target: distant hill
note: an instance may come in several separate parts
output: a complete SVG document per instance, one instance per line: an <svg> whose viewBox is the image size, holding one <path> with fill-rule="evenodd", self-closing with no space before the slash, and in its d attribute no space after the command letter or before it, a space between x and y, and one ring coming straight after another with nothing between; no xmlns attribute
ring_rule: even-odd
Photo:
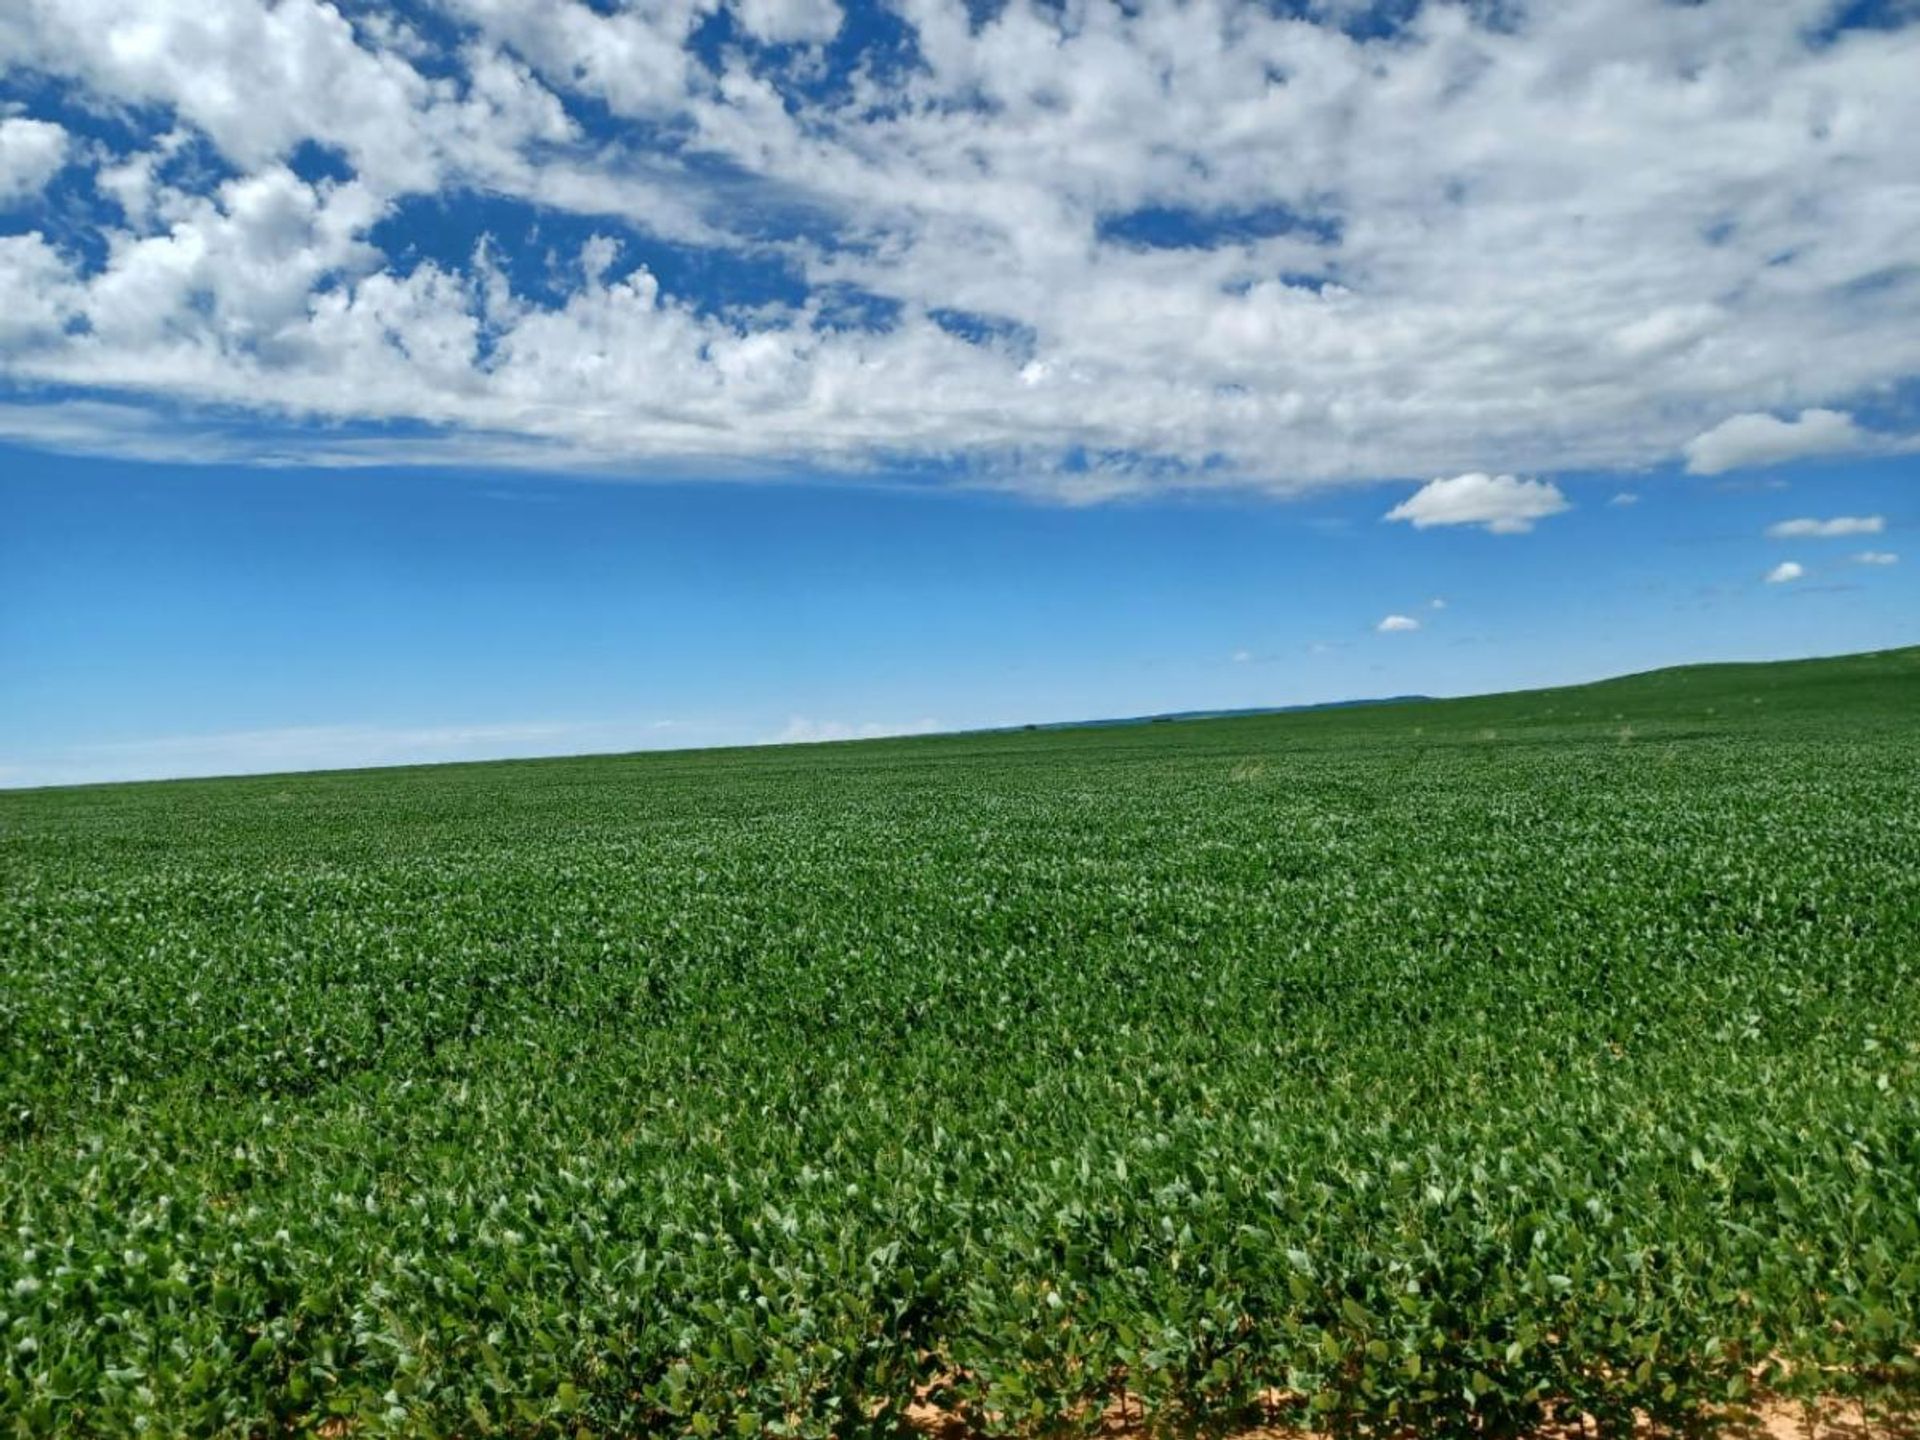
<svg viewBox="0 0 1920 1440"><path fill-rule="evenodd" d="M1431 742L1456 734L1477 738L1599 730L1648 736L1743 729L1755 721L1775 725L1799 719L1845 720L1861 726L1911 725L1920 740L1920 646L1807 660L1697 664L1653 670L1576 685L1448 698L1408 695L1298 706L1188 712L1007 727L982 734L1120 729L1179 722L1184 735L1203 731L1224 741L1249 731L1301 741L1335 740L1374 743L1403 737Z"/></svg>

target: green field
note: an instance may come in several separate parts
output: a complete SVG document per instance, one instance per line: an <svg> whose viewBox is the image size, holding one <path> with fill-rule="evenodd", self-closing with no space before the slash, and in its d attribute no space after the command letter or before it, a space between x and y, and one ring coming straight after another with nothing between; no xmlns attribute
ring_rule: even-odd
<svg viewBox="0 0 1920 1440"><path fill-rule="evenodd" d="M1089 1423L1121 1394L1158 1428L1243 1424L1261 1395L1317 1430L1516 1435L1558 1404L1622 1433L1634 1410L1675 1425L1763 1390L1912 1404L1920 1343L1920 649L1825 661L1670 671L1578 689L1344 711L1120 728L42 791L0 795L0 1434L841 1435L894 1428L918 1384L986 1430Z"/></svg>

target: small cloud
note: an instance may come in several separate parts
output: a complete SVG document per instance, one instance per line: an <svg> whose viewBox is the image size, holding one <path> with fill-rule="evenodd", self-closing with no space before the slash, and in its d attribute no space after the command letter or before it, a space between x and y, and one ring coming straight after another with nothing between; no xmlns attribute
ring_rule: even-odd
<svg viewBox="0 0 1920 1440"><path fill-rule="evenodd" d="M1421 622L1413 617L1399 614L1389 614L1380 621L1375 628L1380 633L1410 632L1420 630Z"/></svg>
<svg viewBox="0 0 1920 1440"><path fill-rule="evenodd" d="M1811 538L1839 538L1880 534L1885 528L1884 517L1876 515L1863 517L1843 516L1827 519L1801 518L1779 522L1769 527L1766 533L1769 538L1780 539Z"/></svg>
<svg viewBox="0 0 1920 1440"><path fill-rule="evenodd" d="M1551 482L1475 472L1448 478L1436 478L1382 517L1390 521L1408 520L1417 530L1435 526L1478 525L1495 534L1515 534L1529 532L1537 521L1571 508L1562 493Z"/></svg>
<svg viewBox="0 0 1920 1440"><path fill-rule="evenodd" d="M1783 561L1767 573L1764 580L1769 584L1781 584L1797 581L1805 575L1805 568L1799 563L1794 561Z"/></svg>
<svg viewBox="0 0 1920 1440"><path fill-rule="evenodd" d="M1630 507L1638 504L1640 498L1637 493L1629 491L1621 491L1612 496L1607 503L1610 507L1619 508Z"/></svg>
<svg viewBox="0 0 1920 1440"><path fill-rule="evenodd" d="M1870 439L1847 412L1824 409L1806 409L1794 420L1783 420L1761 411L1733 416L1699 435L1683 447L1689 474L1712 475L1743 467L1776 465L1804 457L1863 449Z"/></svg>
<svg viewBox="0 0 1920 1440"><path fill-rule="evenodd" d="M1255 657L1251 651L1244 649L1234 651L1231 658L1234 664L1244 664L1251 663Z"/></svg>
<svg viewBox="0 0 1920 1440"><path fill-rule="evenodd" d="M1441 597L1434 597L1428 602L1429 608L1436 611L1445 610L1447 607L1447 602L1445 598Z"/></svg>
<svg viewBox="0 0 1920 1440"><path fill-rule="evenodd" d="M1876 566L1889 566L1898 563L1900 557L1894 552L1868 550L1856 553L1852 558L1855 564Z"/></svg>
<svg viewBox="0 0 1920 1440"><path fill-rule="evenodd" d="M739 26L756 39L771 44L821 42L831 39L838 31L842 22L842 10L833 0L743 0L736 8Z"/></svg>

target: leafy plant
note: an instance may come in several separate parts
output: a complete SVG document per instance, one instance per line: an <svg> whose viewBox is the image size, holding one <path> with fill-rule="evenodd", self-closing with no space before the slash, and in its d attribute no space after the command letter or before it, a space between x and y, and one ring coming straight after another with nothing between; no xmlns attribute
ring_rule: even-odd
<svg viewBox="0 0 1920 1440"><path fill-rule="evenodd" d="M1909 1402L1920 1348L1920 651L1806 665L1678 672L1540 695L1192 724L7 794L0 809L0 1431L23 1435L211 1434L852 1436L898 1433L926 1395L988 1432L1084 1431L1118 1407L1162 1430L1233 1425L1263 1406L1336 1434L1517 1434L1582 1411L1608 1432L1705 1425L1759 1389Z"/></svg>

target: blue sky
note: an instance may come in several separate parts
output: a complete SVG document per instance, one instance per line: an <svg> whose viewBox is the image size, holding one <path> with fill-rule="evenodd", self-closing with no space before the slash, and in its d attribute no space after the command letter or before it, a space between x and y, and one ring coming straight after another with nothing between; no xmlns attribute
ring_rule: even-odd
<svg viewBox="0 0 1920 1440"><path fill-rule="evenodd" d="M1566 681L1699 658L1761 658L1881 647L1915 641L1920 594L1911 564L1859 561L1909 548L1916 519L1912 460L1801 464L1757 484L1657 472L1633 478L1626 507L1618 477L1565 477L1571 509L1519 536L1463 527L1416 530L1380 518L1407 487L1343 488L1287 502L1235 495L1153 498L1078 509L924 485L636 483L414 469L330 472L103 462L14 450L0 453L0 652L7 656L0 784L735 743L1417 692L1456 693ZM1877 534L1774 539L1769 526L1845 513L1882 522ZM1788 583L1765 578L1787 560L1807 573ZM1389 614L1418 621L1418 630L1379 631Z"/></svg>
<svg viewBox="0 0 1920 1440"><path fill-rule="evenodd" d="M943 4L943 0L412 0L21 0L0 19L0 784L799 738L1553 682L1690 659L1824 653L1914 641L1913 477L1920 449L1920 8L1906 0L1496 3Z"/></svg>

